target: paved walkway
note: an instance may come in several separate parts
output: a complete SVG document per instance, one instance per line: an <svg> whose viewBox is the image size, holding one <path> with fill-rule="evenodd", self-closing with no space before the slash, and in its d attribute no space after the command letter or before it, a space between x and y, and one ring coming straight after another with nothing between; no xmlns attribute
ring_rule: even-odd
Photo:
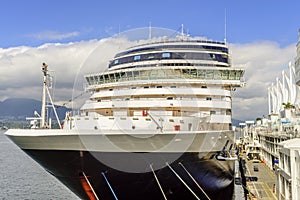
<svg viewBox="0 0 300 200"><path fill-rule="evenodd" d="M273 192L275 181L275 176L274 172L269 169L264 163L254 163L250 161L246 161L246 177L251 177L252 181L250 180L247 181L247 186L249 190L253 194L255 195L256 199L263 200L275 200L277 199L274 192ZM254 170L255 167L258 170Z"/></svg>

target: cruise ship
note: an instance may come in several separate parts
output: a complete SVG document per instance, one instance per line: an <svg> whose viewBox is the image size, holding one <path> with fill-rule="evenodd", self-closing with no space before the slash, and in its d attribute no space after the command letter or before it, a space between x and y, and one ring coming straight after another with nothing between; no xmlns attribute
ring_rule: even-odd
<svg viewBox="0 0 300 200"><path fill-rule="evenodd" d="M173 38L164 37L151 39L117 53L108 64L108 68L104 72L85 75L86 85L85 90L91 94L89 98L80 109L80 114L67 113L64 122L59 129L50 129L49 124L45 118L45 107L40 117L32 121L32 129L11 129L6 132L7 136L26 153L71 190L81 199L124 199L128 200L143 199L232 199L234 191L234 171L235 161L234 134L231 123L232 105L231 93L244 84L243 79L244 70L232 67L229 50L226 42L219 42L210 40L189 37L184 34L180 34ZM47 64L43 64L42 70L44 78L43 101L48 92L47 83L47 77L49 72Z"/></svg>

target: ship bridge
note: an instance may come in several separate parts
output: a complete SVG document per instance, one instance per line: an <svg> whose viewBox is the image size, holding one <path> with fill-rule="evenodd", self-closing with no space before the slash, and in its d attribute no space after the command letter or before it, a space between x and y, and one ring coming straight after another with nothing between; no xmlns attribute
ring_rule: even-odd
<svg viewBox="0 0 300 200"><path fill-rule="evenodd" d="M136 68L130 69L109 71L102 73L91 74L84 76L88 84L87 89L93 89L103 87L108 87L108 83L130 83L127 81L157 80L155 81L164 80L176 79L176 81L184 80L185 82L189 81L190 82L203 82L203 84L210 83L219 84L223 84L235 87L239 87L244 83L243 78L244 70L236 68L220 68L213 67L201 68L197 68L189 66L175 67L169 67L159 68L155 67L143 68Z"/></svg>

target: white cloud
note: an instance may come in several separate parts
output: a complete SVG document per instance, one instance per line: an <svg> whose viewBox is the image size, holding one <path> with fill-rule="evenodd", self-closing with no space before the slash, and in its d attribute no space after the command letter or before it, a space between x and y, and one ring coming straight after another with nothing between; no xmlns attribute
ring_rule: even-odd
<svg viewBox="0 0 300 200"><path fill-rule="evenodd" d="M110 39L95 40L76 42L63 44L55 43L50 43L37 47L25 47L23 46L5 49L0 49L0 100L7 98L32 98L39 99L41 98L42 76L41 67L43 62L48 63L50 72L54 76L55 94L55 100L60 101L68 100L82 92L84 83L83 75L89 73L100 72L106 69L109 61L116 52L123 48L123 46L127 44L122 41L110 38Z"/></svg>
<svg viewBox="0 0 300 200"><path fill-rule="evenodd" d="M268 109L267 88L275 81L276 77L281 77L281 70L288 70L288 64L291 60L293 62L296 55L296 43L285 47L280 47L278 43L267 41L260 41L247 44L231 44L230 46L232 51L233 67L240 67L245 69L245 73L246 87L240 88L235 92L233 100L233 117L239 119L254 119L258 117L262 117L264 115L268 115Z"/></svg>
<svg viewBox="0 0 300 200"><path fill-rule="evenodd" d="M30 37L32 37L39 40L61 40L70 38L75 37L80 35L80 33L75 31L74 32L70 32L64 33L53 31L44 31L46 32L42 32L28 35Z"/></svg>
<svg viewBox="0 0 300 200"><path fill-rule="evenodd" d="M115 53L119 51L130 44L121 39L105 38L107 39L83 41L63 44L55 43L50 43L37 47L27 47L23 46L4 49L0 49L0 101L4 98L21 97L40 99L41 95L42 77L41 66L44 61L49 65L49 70L53 70L52 74L55 76L55 95L54 97L55 101L67 101L83 92L83 75L97 72L101 72L105 70L109 61ZM294 60L296 52L295 43L285 47L280 47L277 43L265 41L243 44L229 44L232 54L232 63L234 67L240 67L245 69L246 87L237 89L233 95L233 117L237 119L253 119L267 114L267 87L273 82L277 76L280 76L283 69L287 69L288 62Z"/></svg>

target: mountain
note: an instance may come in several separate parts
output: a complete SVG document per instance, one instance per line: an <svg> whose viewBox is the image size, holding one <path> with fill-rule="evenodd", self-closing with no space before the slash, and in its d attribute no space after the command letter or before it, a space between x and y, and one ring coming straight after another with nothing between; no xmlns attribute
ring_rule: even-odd
<svg viewBox="0 0 300 200"><path fill-rule="evenodd" d="M10 98L12 99L7 99L2 102L0 102L0 118L10 118L23 120L22 119L26 120L24 119L27 117L33 117L34 115L34 111L36 111L39 113L41 112L41 108L42 102L34 99L24 98ZM63 106L55 106L59 117L60 119L64 119L65 115L65 112L71 110ZM51 117L51 118L55 119L52 109L49 109L49 113Z"/></svg>

